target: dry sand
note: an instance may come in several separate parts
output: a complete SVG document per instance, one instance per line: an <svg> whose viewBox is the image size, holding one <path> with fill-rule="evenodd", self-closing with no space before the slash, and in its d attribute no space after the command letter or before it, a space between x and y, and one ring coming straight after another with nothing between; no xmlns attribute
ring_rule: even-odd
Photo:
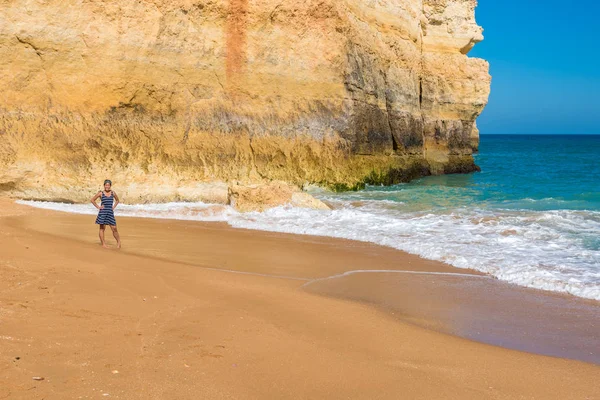
<svg viewBox="0 0 600 400"><path fill-rule="evenodd" d="M94 217L36 210L0 199L0 399L313 399L600 399L600 367L593 364L520 352L475 342L424 328L368 304L314 294L302 288L308 281L358 269L391 269L469 273L387 248L349 241L232 229L222 224L119 218L124 250L105 250L98 245Z"/></svg>

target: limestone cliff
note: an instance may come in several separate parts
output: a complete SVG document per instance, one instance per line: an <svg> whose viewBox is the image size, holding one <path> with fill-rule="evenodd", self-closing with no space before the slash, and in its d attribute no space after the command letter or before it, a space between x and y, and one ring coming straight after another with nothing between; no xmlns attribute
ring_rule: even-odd
<svg viewBox="0 0 600 400"><path fill-rule="evenodd" d="M486 104L490 85L487 62L465 55L483 36L474 19L475 0L144 0L96 1L74 0L0 0L0 192L31 198L83 200L109 176L129 201L220 199L228 185L210 185L215 182L283 180L298 185L313 183L344 189L370 182L389 184L431 173L467 172L476 169L471 153L477 148L478 136L475 120Z"/></svg>

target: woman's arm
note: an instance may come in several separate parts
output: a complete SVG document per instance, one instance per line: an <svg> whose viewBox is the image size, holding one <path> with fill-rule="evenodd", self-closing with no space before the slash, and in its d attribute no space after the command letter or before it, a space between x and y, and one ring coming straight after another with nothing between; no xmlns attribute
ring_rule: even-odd
<svg viewBox="0 0 600 400"><path fill-rule="evenodd" d="M113 211L116 208L120 201L118 196L113 190L113 194L115 202L114 201L113 207Z"/></svg>
<svg viewBox="0 0 600 400"><path fill-rule="evenodd" d="M101 192L100 191L91 199L91 203L98 209L100 209L102 208L101 204L100 207L96 202L97 199L101 196Z"/></svg>

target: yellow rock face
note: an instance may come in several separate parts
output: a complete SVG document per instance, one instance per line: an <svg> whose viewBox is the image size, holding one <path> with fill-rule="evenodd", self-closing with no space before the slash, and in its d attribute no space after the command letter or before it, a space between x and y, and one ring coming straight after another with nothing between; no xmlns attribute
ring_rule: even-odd
<svg viewBox="0 0 600 400"><path fill-rule="evenodd" d="M465 56L472 46L483 38L474 20L475 0L309 0L300 2L287 0L137 0L80 2L72 0L26 1L0 1L0 192L28 198L84 201L109 177L122 196L131 202L223 199L228 182L285 181L300 186L310 182L345 190L366 183L394 183L430 173L466 172L476 169L471 154L477 148L478 136L475 120L487 102L490 82L487 62Z"/></svg>
<svg viewBox="0 0 600 400"><path fill-rule="evenodd" d="M229 188L229 203L240 212L259 211L263 211L269 208L285 205L290 205L296 207L327 210L330 208L326 204L306 193L302 192L296 187L281 181L273 181L266 184L241 185L237 183L233 183Z"/></svg>

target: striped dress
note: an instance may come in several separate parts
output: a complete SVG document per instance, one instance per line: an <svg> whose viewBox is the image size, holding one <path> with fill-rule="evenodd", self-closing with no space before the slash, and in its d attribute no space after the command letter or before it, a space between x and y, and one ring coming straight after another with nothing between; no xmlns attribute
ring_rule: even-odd
<svg viewBox="0 0 600 400"><path fill-rule="evenodd" d="M106 225L116 226L116 222L113 209L113 193L109 196L105 196L104 192L102 192L101 199L101 204L105 208L100 209L95 224Z"/></svg>

